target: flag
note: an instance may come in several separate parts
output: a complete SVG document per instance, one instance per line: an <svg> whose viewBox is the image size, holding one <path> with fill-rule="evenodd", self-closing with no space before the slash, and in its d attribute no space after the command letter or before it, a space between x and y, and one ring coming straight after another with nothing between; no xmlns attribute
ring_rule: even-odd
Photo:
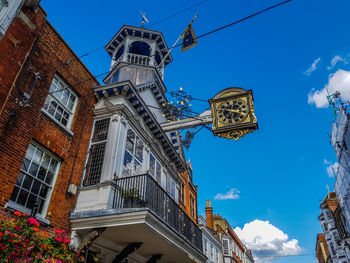
<svg viewBox="0 0 350 263"><path fill-rule="evenodd" d="M183 34L181 36L183 40L182 39L181 51L183 52L197 45L197 40L196 36L192 27L192 23L195 19L198 16L196 15L195 17L188 26L185 30Z"/></svg>

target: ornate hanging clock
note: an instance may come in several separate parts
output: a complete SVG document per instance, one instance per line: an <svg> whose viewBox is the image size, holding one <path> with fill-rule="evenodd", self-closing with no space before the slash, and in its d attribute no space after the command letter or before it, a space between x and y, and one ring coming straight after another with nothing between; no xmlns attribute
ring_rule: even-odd
<svg viewBox="0 0 350 263"><path fill-rule="evenodd" d="M257 120L255 116L253 102L253 95L251 90L247 90L240 88L228 88L218 93L213 99L209 100L211 106L212 120L212 130L215 136L217 136L236 140L248 133L255 131L258 127Z"/></svg>

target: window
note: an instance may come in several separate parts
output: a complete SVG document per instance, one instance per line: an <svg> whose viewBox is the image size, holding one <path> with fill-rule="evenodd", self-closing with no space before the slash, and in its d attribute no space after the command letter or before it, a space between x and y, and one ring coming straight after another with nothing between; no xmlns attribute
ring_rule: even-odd
<svg viewBox="0 0 350 263"><path fill-rule="evenodd" d="M193 196L191 194L190 199L190 214L192 218L195 218L195 201Z"/></svg>
<svg viewBox="0 0 350 263"><path fill-rule="evenodd" d="M5 9L5 7L9 6L8 5L8 1L6 0L0 0L0 12Z"/></svg>
<svg viewBox="0 0 350 263"><path fill-rule="evenodd" d="M99 183L101 177L102 171L105 152L107 142L109 125L110 121L110 118L106 118L99 120L95 121L93 135L91 139L91 145L89 150L87 163L86 168L86 173L85 178L83 184L84 186L93 185Z"/></svg>
<svg viewBox="0 0 350 263"><path fill-rule="evenodd" d="M77 101L77 95L70 89L68 87L58 76L55 76L51 84L49 92L44 105L44 110L56 120L65 127L69 128L71 124L73 117Z"/></svg>
<svg viewBox="0 0 350 263"><path fill-rule="evenodd" d="M185 189L185 184L183 183L181 183L180 196L180 200L184 203L185 202L184 198L185 194L184 195Z"/></svg>
<svg viewBox="0 0 350 263"><path fill-rule="evenodd" d="M228 255L229 253L228 240L224 239L223 240L223 251L225 255Z"/></svg>
<svg viewBox="0 0 350 263"><path fill-rule="evenodd" d="M151 152L150 156L149 169L150 176L151 174L159 184L161 181L161 165L156 159Z"/></svg>
<svg viewBox="0 0 350 263"><path fill-rule="evenodd" d="M44 214L45 206L47 206L54 183L59 168L60 160L50 152L33 143L29 145L29 146L18 177L9 201L11 201L24 208L32 209L37 200L39 203L39 214Z"/></svg>
<svg viewBox="0 0 350 263"><path fill-rule="evenodd" d="M166 185L166 189L172 198L175 198L175 190L176 186L175 186L176 184L173 178L169 175L167 175L166 180L167 180Z"/></svg>
<svg viewBox="0 0 350 263"><path fill-rule="evenodd" d="M129 129L127 133L127 137L126 141L124 157L123 166L123 176L141 175L142 171L143 155L144 144L140 138L130 129Z"/></svg>
<svg viewBox="0 0 350 263"><path fill-rule="evenodd" d="M0 0L0 35L5 35L6 30L7 30L17 13L19 8L22 1L23 0Z"/></svg>

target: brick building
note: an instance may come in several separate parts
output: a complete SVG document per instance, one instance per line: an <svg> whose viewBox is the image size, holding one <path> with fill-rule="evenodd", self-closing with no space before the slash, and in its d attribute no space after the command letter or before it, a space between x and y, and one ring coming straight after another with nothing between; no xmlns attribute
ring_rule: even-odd
<svg viewBox="0 0 350 263"><path fill-rule="evenodd" d="M20 1L16 10L12 10L13 17L8 25L0 42L0 197L0 210L5 211L17 210L30 213L36 202L38 209L37 217L41 222L69 229L69 214L76 201L76 186L80 185L92 124L92 109L95 102L92 91L93 84L99 84L94 77L53 27L47 20L45 11L38 5L38 1ZM1 12L13 6L14 0L4 7L0 8Z"/></svg>
<svg viewBox="0 0 350 263"><path fill-rule="evenodd" d="M193 221L193 222L197 223L197 186L194 185L193 180L193 171L192 166L190 161L189 160L186 164L187 168L185 171L180 173L180 177L181 181L179 184L179 205Z"/></svg>
<svg viewBox="0 0 350 263"><path fill-rule="evenodd" d="M254 261L251 251L247 249L243 242L239 238L225 218L223 218L218 214L213 214L213 209L211 206L211 201L207 200L206 208L205 208L207 227L215 232L216 237L220 240L222 244L223 252L224 263L253 263Z"/></svg>

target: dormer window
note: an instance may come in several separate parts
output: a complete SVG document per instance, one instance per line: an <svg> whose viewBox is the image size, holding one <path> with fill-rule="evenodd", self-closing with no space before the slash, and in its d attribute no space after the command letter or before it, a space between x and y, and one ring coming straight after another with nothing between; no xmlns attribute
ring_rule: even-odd
<svg viewBox="0 0 350 263"><path fill-rule="evenodd" d="M124 45L122 45L115 54L113 58L113 59L117 61L123 54L124 52Z"/></svg>

